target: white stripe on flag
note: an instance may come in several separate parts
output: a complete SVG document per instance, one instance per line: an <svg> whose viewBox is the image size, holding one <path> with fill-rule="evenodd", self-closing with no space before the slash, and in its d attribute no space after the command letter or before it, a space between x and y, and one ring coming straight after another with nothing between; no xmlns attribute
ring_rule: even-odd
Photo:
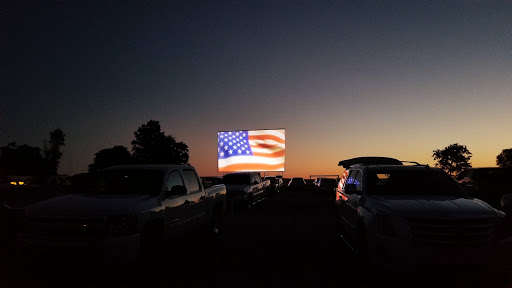
<svg viewBox="0 0 512 288"><path fill-rule="evenodd" d="M276 165L276 164L280 164L284 163L285 159L285 157L284 156L276 158L272 158L256 156L235 156L237 157L232 157L225 159L219 159L218 162L218 167L221 168L234 164L246 164L248 163Z"/></svg>

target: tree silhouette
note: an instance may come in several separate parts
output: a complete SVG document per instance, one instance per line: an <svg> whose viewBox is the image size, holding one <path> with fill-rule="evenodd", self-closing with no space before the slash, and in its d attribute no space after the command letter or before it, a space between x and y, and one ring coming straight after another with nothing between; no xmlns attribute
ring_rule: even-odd
<svg viewBox="0 0 512 288"><path fill-rule="evenodd" d="M65 144L65 133L60 129L58 128L50 132L50 139L48 143L45 138L43 141L43 156L47 164L46 163L47 168L47 172L51 175L56 175L60 162L62 155L61 149Z"/></svg>
<svg viewBox="0 0 512 288"><path fill-rule="evenodd" d="M469 161L472 156L472 154L465 145L460 145L457 143L448 146L441 150L439 149L433 151L433 157L436 162L435 166L443 170L452 176L456 175L466 168L472 167Z"/></svg>
<svg viewBox="0 0 512 288"><path fill-rule="evenodd" d="M43 172L43 159L40 148L27 145L18 145L14 142L12 142L7 145L0 148L0 175L7 176L32 176L41 175Z"/></svg>
<svg viewBox="0 0 512 288"><path fill-rule="evenodd" d="M159 122L151 119L147 124L142 124L134 133L136 139L131 142L132 146L132 152L136 162L142 164L187 164L189 159L188 146L182 142L177 142L173 136L166 136L161 129Z"/></svg>
<svg viewBox="0 0 512 288"><path fill-rule="evenodd" d="M94 173L101 169L112 166L119 165L125 165L133 163L133 158L127 148L123 146L115 146L111 148L103 149L96 153L92 164L90 164L88 169L89 173Z"/></svg>
<svg viewBox="0 0 512 288"><path fill-rule="evenodd" d="M505 168L509 168L512 167L512 148L508 148L510 149L503 149L501 153L497 156L496 163L499 167Z"/></svg>

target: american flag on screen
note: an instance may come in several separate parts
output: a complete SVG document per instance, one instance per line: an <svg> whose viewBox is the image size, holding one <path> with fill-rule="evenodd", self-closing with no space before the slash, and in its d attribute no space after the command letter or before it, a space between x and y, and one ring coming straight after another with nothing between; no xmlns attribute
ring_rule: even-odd
<svg viewBox="0 0 512 288"><path fill-rule="evenodd" d="M240 131L218 132L218 172L244 171L284 171L285 153L285 129L277 130L260 130Z"/></svg>

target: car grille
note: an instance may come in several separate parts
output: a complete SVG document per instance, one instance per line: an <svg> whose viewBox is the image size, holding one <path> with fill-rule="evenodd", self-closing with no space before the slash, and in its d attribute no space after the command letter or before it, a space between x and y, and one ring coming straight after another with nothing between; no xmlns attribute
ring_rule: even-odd
<svg viewBox="0 0 512 288"><path fill-rule="evenodd" d="M42 217L40 218L29 218L24 228L24 232L34 236L38 236L51 239L66 239L89 240L103 238L106 234L107 229L106 228L105 219L102 217L70 218L58 218Z"/></svg>
<svg viewBox="0 0 512 288"><path fill-rule="evenodd" d="M408 221L412 236L413 242L435 246L478 247L488 246L498 233L497 228L497 219L409 219Z"/></svg>

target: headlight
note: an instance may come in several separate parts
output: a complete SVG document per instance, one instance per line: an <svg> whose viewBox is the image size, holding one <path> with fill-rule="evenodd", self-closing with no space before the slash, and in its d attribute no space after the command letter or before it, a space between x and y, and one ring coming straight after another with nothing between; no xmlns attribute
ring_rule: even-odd
<svg viewBox="0 0 512 288"><path fill-rule="evenodd" d="M123 236L130 235L134 234L138 232L138 220L136 215L120 215L114 216L109 217L109 223L110 231L112 236Z"/></svg>

